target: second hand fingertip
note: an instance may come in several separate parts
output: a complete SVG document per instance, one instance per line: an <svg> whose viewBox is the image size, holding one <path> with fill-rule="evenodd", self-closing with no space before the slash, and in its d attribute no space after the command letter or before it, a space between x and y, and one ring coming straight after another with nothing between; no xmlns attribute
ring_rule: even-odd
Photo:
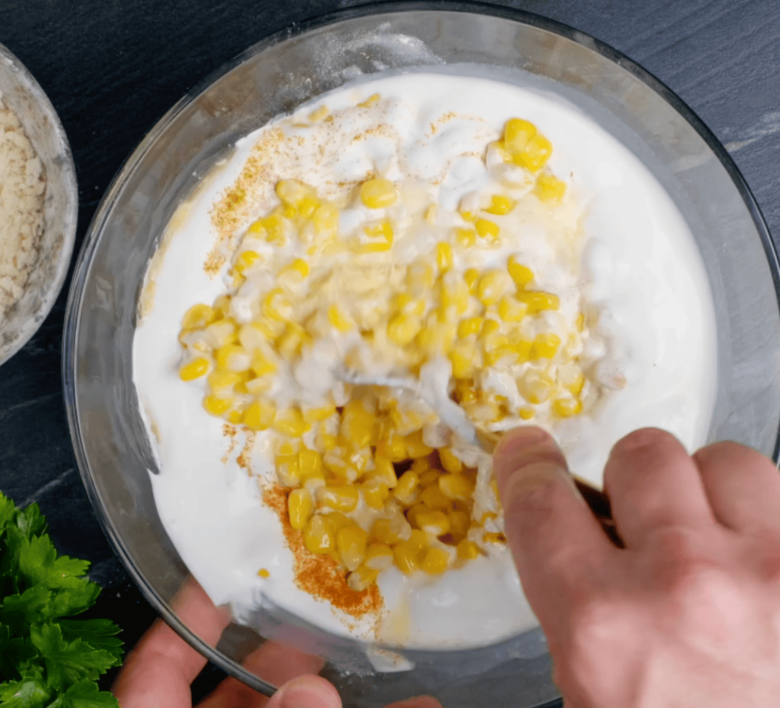
<svg viewBox="0 0 780 708"><path fill-rule="evenodd" d="M281 688L275 697L278 702L279 708L342 708L342 703L335 688L324 679L316 676L302 676L290 682Z"/></svg>

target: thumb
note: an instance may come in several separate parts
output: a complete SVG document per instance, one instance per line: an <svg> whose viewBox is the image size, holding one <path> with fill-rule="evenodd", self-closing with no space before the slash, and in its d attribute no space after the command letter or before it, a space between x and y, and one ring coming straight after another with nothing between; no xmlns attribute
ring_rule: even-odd
<svg viewBox="0 0 780 708"><path fill-rule="evenodd" d="M294 679L283 685L274 695L267 704L265 708L342 708L342 702L334 686L320 676L306 675Z"/></svg>

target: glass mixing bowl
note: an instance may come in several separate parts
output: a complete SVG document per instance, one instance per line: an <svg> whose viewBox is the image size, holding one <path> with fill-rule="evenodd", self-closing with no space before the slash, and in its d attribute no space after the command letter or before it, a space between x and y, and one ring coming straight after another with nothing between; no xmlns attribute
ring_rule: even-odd
<svg viewBox="0 0 780 708"><path fill-rule="evenodd" d="M242 137L277 115L360 74L414 66L468 63L494 67L506 80L555 92L589 115L636 154L673 197L695 237L709 276L718 324L718 389L709 439L735 439L776 458L780 412L780 326L777 259L756 204L731 159L709 130L671 91L619 53L581 33L533 15L485 5L436 3L384 4L352 9L299 25L261 41L191 91L166 114L132 154L106 194L89 231L78 262L69 299L65 332L63 373L70 428L81 474L97 515L114 548L149 601L187 642L228 673L268 694L292 664L319 667L314 655L326 658L321 672L336 683L348 706L377 706L412 695L433 694L449 707L483 705L538 706L556 698L545 641L539 629L486 648L457 651L400 651L407 663L406 671L382 672L383 649L329 635L282 611L259 611L247 627L232 623L222 633L204 618L213 609L201 601L201 612L193 611L191 577L162 526L155 507L149 473L155 470L132 383L132 344L138 296L148 262L176 205L191 192L202 175Z"/></svg>

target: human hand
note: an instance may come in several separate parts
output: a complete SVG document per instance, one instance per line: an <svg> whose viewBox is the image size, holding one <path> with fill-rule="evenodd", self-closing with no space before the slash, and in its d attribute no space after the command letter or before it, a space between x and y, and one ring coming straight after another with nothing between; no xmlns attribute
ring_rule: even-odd
<svg viewBox="0 0 780 708"><path fill-rule="evenodd" d="M190 685L208 661L159 619L142 638L128 657L112 688L122 708L192 708ZM271 683L282 687L269 699L234 678L224 679L211 694L198 704L198 708L341 708L342 704L336 689L324 679L316 675L324 665L323 660L269 640L246 658L244 667ZM231 618L226 611L215 607L200 586L193 582L184 586L173 604L181 620L205 641L215 646ZM441 708L440 704L432 698L422 697L396 703L386 708Z"/></svg>
<svg viewBox="0 0 780 708"><path fill-rule="evenodd" d="M712 444L690 457L674 437L656 429L643 429L624 438L614 446L605 470L605 487L625 550L612 545L574 488L563 455L550 436L537 427L524 427L507 434L495 449L494 467L504 507L506 531L526 595L547 636L554 665L554 679L564 697L566 708L673 708L695 706L718 708L777 706L780 693L780 475L772 463L755 451L731 442Z"/></svg>

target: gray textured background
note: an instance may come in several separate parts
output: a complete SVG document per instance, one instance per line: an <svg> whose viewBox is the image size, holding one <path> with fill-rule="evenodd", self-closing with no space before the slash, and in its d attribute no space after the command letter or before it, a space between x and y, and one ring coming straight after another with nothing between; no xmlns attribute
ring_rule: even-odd
<svg viewBox="0 0 780 708"><path fill-rule="evenodd" d="M76 253L102 194L127 155L156 120L192 85L262 37L301 19L358 3L327 0L293 0L283 3L261 0L0 0L0 41L18 55L44 88L59 114L71 142L79 181L79 224ZM648 69L686 101L726 146L746 178L775 237L780 236L780 166L780 3L774 0L519 0L497 4L534 12L575 27L616 48ZM128 579L94 519L75 467L61 396L60 352L66 287L43 327L27 346L0 369L0 489L21 504L37 501L49 519L52 534L61 551L93 561L93 577L106 587L100 607L126 628L125 639L131 644L155 616ZM217 677L213 670L202 682L203 689Z"/></svg>

